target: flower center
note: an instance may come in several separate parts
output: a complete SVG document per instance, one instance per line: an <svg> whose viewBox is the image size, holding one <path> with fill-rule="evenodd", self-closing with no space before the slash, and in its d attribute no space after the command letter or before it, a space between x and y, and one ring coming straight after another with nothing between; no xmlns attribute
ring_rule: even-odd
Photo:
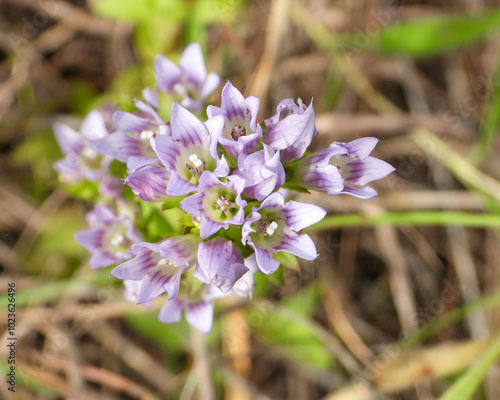
<svg viewBox="0 0 500 400"><path fill-rule="evenodd" d="M161 258L158 262L157 265L160 267L168 266L172 266L173 264L169 259L165 258Z"/></svg>
<svg viewBox="0 0 500 400"><path fill-rule="evenodd" d="M109 242L115 252L124 253L128 252L130 248L133 243L122 233L117 233L113 234L110 239Z"/></svg>
<svg viewBox="0 0 500 400"><path fill-rule="evenodd" d="M95 149L90 146L85 146L82 150L82 156L86 158L90 161L91 160L96 159L99 154Z"/></svg>
<svg viewBox="0 0 500 400"><path fill-rule="evenodd" d="M203 208L207 216L212 220L216 222L222 223L233 218L240 208L236 202L237 193L231 188L223 185L218 186L214 186L207 190L206 194L203 199Z"/></svg>
<svg viewBox="0 0 500 400"><path fill-rule="evenodd" d="M196 154L192 154L188 157L192 165L192 166L188 163L186 163L186 168L191 171L192 171L192 174L198 178L200 177L202 173L206 170L206 163L199 158Z"/></svg>
<svg viewBox="0 0 500 400"><path fill-rule="evenodd" d="M231 204L232 203L228 201L226 196L222 195L221 195L216 198L215 209L225 212L227 209Z"/></svg>
<svg viewBox="0 0 500 400"><path fill-rule="evenodd" d="M230 134L232 139L236 141L242 136L246 136L246 128L240 125L235 125L232 129Z"/></svg>
<svg viewBox="0 0 500 400"><path fill-rule="evenodd" d="M141 140L149 142L149 141L151 138L156 136L156 133L152 130L145 130L140 133L140 138Z"/></svg>
<svg viewBox="0 0 500 400"><path fill-rule="evenodd" d="M258 231L264 234L264 236L272 236L278 227L278 225L275 221L269 220L265 220L267 221L262 221L258 226Z"/></svg>

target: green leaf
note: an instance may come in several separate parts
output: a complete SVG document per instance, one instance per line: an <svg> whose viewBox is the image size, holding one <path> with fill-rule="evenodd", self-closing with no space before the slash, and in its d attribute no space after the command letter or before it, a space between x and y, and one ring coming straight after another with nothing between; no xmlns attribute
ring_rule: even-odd
<svg viewBox="0 0 500 400"><path fill-rule="evenodd" d="M477 363L470 367L454 385L444 394L437 400L469 400L476 391L490 368L500 357L500 335L498 334L496 339L484 353Z"/></svg>
<svg viewBox="0 0 500 400"><path fill-rule="evenodd" d="M171 197L166 200L163 202L161 207L162 211L164 211L170 209L179 207L180 202L188 196L177 196L175 197Z"/></svg>
<svg viewBox="0 0 500 400"><path fill-rule="evenodd" d="M281 252L274 253L273 256L274 259L280 262L280 264L287 268L298 270L299 266L299 264L296 256L287 252L279 251Z"/></svg>
<svg viewBox="0 0 500 400"><path fill-rule="evenodd" d="M323 370L329 370L335 362L328 349L322 339L318 329L312 320L288 309L282 306L270 305L266 303L262 303L252 307L249 312L249 320L254 329L256 337L267 346L280 354L284 357L301 364L306 364L311 367Z"/></svg>
<svg viewBox="0 0 500 400"><path fill-rule="evenodd" d="M91 3L93 11L97 14L105 17L122 21L140 23L148 23L153 16L160 17L167 21L184 19L185 13L185 6L181 0L100 0Z"/></svg>
<svg viewBox="0 0 500 400"><path fill-rule="evenodd" d="M471 43L485 37L491 31L500 27L500 10L489 10L488 12L472 16L468 15L436 16L414 19L390 25L381 31L377 41L378 49L384 53L414 56L429 56L442 53Z"/></svg>

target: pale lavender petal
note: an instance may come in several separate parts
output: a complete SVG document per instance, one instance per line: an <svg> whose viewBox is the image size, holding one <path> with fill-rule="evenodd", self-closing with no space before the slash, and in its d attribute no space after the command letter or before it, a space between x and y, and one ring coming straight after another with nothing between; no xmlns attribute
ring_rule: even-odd
<svg viewBox="0 0 500 400"><path fill-rule="evenodd" d="M298 257L308 260L312 260L316 259L318 255L313 240L307 235L298 235L292 232L287 234L283 241L281 245L274 250L279 251L284 251L292 254Z"/></svg>
<svg viewBox="0 0 500 400"><path fill-rule="evenodd" d="M323 219L326 215L326 211L320 207L312 204L289 201L286 206L283 210L287 218L287 226L297 232Z"/></svg>
<svg viewBox="0 0 500 400"><path fill-rule="evenodd" d="M101 251L94 251L91 256L89 263L90 268L95 269L106 267L117 262L117 258L105 252Z"/></svg>
<svg viewBox="0 0 500 400"><path fill-rule="evenodd" d="M105 136L108 134L105 123L104 119L100 112L96 110L91 110L84 119L81 126L80 130L81 134L91 141Z"/></svg>
<svg viewBox="0 0 500 400"><path fill-rule="evenodd" d="M138 109L149 115L159 124L165 124L167 123L163 120L152 106L148 104L143 101L137 99L133 99L134 103Z"/></svg>
<svg viewBox="0 0 500 400"><path fill-rule="evenodd" d="M154 126L153 122L149 119L139 117L130 113L123 111L116 111L113 116L113 123L117 131L122 131L136 133L138 134L145 130L149 130Z"/></svg>
<svg viewBox="0 0 500 400"><path fill-rule="evenodd" d="M54 123L53 128L54 134L59 146L64 154L71 153L78 153L81 149L83 145L81 135L76 131L70 127L64 124L60 123Z"/></svg>
<svg viewBox="0 0 500 400"><path fill-rule="evenodd" d="M379 141L376 137L368 137L355 140L348 143L343 143L335 142L335 144L340 145L346 148L350 154L356 155L358 157L362 160L370 154Z"/></svg>
<svg viewBox="0 0 500 400"><path fill-rule="evenodd" d="M209 171L204 171L199 180L200 186L203 187L209 187L221 185L221 183L217 177L216 178L215 174Z"/></svg>
<svg viewBox="0 0 500 400"><path fill-rule="evenodd" d="M111 275L119 279L128 280L140 280L152 269L156 267L159 259L158 254L146 248L141 248L138 254L132 259L122 263L113 269L110 274Z"/></svg>
<svg viewBox="0 0 500 400"><path fill-rule="evenodd" d="M165 323L172 323L180 321L183 307L183 303L176 298L173 298L166 301L166 302L162 307L159 313L159 320Z"/></svg>
<svg viewBox="0 0 500 400"><path fill-rule="evenodd" d="M203 215L202 216L202 221L200 227L200 236L203 238L207 238L215 233L225 226L224 225L220 223L215 222Z"/></svg>
<svg viewBox="0 0 500 400"><path fill-rule="evenodd" d="M260 270L266 274L270 274L275 272L278 268L280 264L279 261L275 260L272 256L272 252L268 250L264 250L256 246L254 246L256 256L256 260Z"/></svg>
<svg viewBox="0 0 500 400"><path fill-rule="evenodd" d="M363 199L370 199L378 196L378 193L372 188L368 186L366 186L359 188L350 187L347 183L342 192L342 193L351 195L358 198Z"/></svg>
<svg viewBox="0 0 500 400"><path fill-rule="evenodd" d="M139 292L137 304L142 304L146 302L150 301L157 297L166 291L165 283L167 282L170 277L163 274L161 270L157 270L152 273L147 273L143 279L141 287Z"/></svg>
<svg viewBox="0 0 500 400"><path fill-rule="evenodd" d="M179 155L179 145L173 140L171 136L166 136L160 135L151 141L152 148L168 171L172 171L176 169L176 160Z"/></svg>
<svg viewBox="0 0 500 400"><path fill-rule="evenodd" d="M214 159L218 159L219 157L217 149L218 140L222 135L222 130L224 126L224 117L219 115L208 119L205 123L205 125L210 135L209 141L210 143L210 154Z"/></svg>
<svg viewBox="0 0 500 400"><path fill-rule="evenodd" d="M180 81L181 75L181 69L171 61L167 59L164 55L158 54L155 58L154 63L154 67L156 82L159 89L166 92L171 92L174 85Z"/></svg>
<svg viewBox="0 0 500 400"><path fill-rule="evenodd" d="M171 172L171 175L167 187L167 194L171 196L177 196L186 195L193 192L197 190L197 186L189 182L182 178L175 172Z"/></svg>
<svg viewBox="0 0 500 400"><path fill-rule="evenodd" d="M186 47L179 61L179 64L185 76L184 77L187 81L193 83L197 86L201 88L205 80L207 75L202 52L200 45L197 43L192 43Z"/></svg>
<svg viewBox="0 0 500 400"><path fill-rule="evenodd" d="M245 99L239 90L234 87L228 80L222 91L221 98L221 108L225 110L227 119L231 120L238 117L244 119L246 115Z"/></svg>
<svg viewBox="0 0 500 400"><path fill-rule="evenodd" d="M101 228L90 228L88 229L81 230L75 233L74 237L77 242L83 247L89 251L92 252L99 249L103 249L103 243L105 231Z"/></svg>
<svg viewBox="0 0 500 400"><path fill-rule="evenodd" d="M230 170L229 166L226 159L224 155L222 155L220 160L217 161L217 166L213 172L214 176L219 177L226 177L228 174Z"/></svg>
<svg viewBox="0 0 500 400"><path fill-rule="evenodd" d="M196 216L200 216L203 211L203 199L205 194L201 192L189 196L180 202L180 207L185 211Z"/></svg>
<svg viewBox="0 0 500 400"><path fill-rule="evenodd" d="M142 94L145 100L150 104L157 109L159 108L159 104L158 93L156 89L152 88L147 88L143 90Z"/></svg>
<svg viewBox="0 0 500 400"><path fill-rule="evenodd" d="M220 82L220 76L215 73L209 73L205 80L205 81L201 89L200 98L202 100L203 100L208 96L216 89Z"/></svg>
<svg viewBox="0 0 500 400"><path fill-rule="evenodd" d="M267 207L278 207L280 208L284 206L284 199L281 193L273 193L264 200L259 208L260 209Z"/></svg>
<svg viewBox="0 0 500 400"><path fill-rule="evenodd" d="M256 121L257 118L260 101L259 97L253 96L249 96L249 97L245 99L246 104L249 111L249 114L251 118L250 120L250 124L249 124L252 131L252 132L256 132L258 127ZM262 129L259 125L261 135L262 137Z"/></svg>
<svg viewBox="0 0 500 400"><path fill-rule="evenodd" d="M198 303L186 305L185 309L185 313L186 319L189 324L203 333L208 334L211 329L213 321L213 307L212 303L203 301Z"/></svg>
<svg viewBox="0 0 500 400"><path fill-rule="evenodd" d="M129 135L125 132L115 132L93 142L95 148L102 153L113 157L122 162L126 163L129 157L135 156L138 157L143 157L147 154L146 147L140 139Z"/></svg>
<svg viewBox="0 0 500 400"><path fill-rule="evenodd" d="M183 273L191 267L189 266L181 266L183 267L179 267L179 271L174 275L165 283L165 287L170 299L174 298L178 294L180 286L180 281Z"/></svg>
<svg viewBox="0 0 500 400"><path fill-rule="evenodd" d="M127 171L130 175L131 174L137 171L138 169L155 164L160 162L159 158L155 157L133 156L128 157L128 158L126 162L127 167Z"/></svg>
<svg viewBox="0 0 500 400"><path fill-rule="evenodd" d="M207 131L205 125L190 112L178 104L174 102L172 109L171 116L172 138L179 141L182 145L186 147L192 144L196 144L203 145L204 137Z"/></svg>
<svg viewBox="0 0 500 400"><path fill-rule="evenodd" d="M362 161L356 160L348 164L350 168L348 176L346 178L349 182L349 184L357 186L363 186L372 181L380 179L393 172L395 168L386 162L382 160L373 157L367 156Z"/></svg>

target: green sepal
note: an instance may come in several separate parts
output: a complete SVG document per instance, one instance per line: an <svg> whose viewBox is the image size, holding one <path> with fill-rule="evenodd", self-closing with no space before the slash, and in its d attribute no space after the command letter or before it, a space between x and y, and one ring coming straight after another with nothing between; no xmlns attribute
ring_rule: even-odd
<svg viewBox="0 0 500 400"><path fill-rule="evenodd" d="M188 196L174 196L176 197L171 197L166 200L162 203L161 210L163 211L178 207L179 207L180 202L185 198Z"/></svg>

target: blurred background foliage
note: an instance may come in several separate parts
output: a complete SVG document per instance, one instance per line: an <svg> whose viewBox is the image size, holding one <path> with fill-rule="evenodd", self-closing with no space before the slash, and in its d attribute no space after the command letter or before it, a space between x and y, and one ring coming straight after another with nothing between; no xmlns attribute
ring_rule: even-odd
<svg viewBox="0 0 500 400"><path fill-rule="evenodd" d="M499 42L500 10L497 0L362 0L355 2L339 0L188 0L2 0L0 6L0 252L2 304L6 304L7 282L17 283L17 393L7 393L5 379L0 380L1 398L38 399L311 399L340 400L385 399L496 400L500 398L500 242L500 149L498 139L500 116ZM284 268L272 276L259 276L253 301L224 300L217 304L214 330L206 337L191 330L185 322L167 326L156 320L161 301L148 309L124 302L120 282L108 277L110 269L90 271L87 253L72 239L75 232L86 227L85 214L97 192L92 184L62 187L51 165L62 156L52 135L52 123L62 121L78 128L81 118L92 108L134 110L132 99L141 96L142 88L154 86L153 59L160 52L176 62L186 44L200 42L209 67L247 94L261 97L261 120L272 115L278 102L287 96L315 102L319 135L312 147L319 150L333 141L349 141L366 135L381 138L375 155L392 163L398 171L376 185L381 197L369 201L319 194L294 196L299 200L305 196L329 211L329 217L310 229L321 256L314 262L297 263L294 258L281 258ZM150 218L144 228L152 241L175 229L176 217L146 205L141 211ZM0 320L3 344L7 338L5 305ZM210 100L218 105L221 88ZM7 371L4 356L0 368Z"/></svg>

